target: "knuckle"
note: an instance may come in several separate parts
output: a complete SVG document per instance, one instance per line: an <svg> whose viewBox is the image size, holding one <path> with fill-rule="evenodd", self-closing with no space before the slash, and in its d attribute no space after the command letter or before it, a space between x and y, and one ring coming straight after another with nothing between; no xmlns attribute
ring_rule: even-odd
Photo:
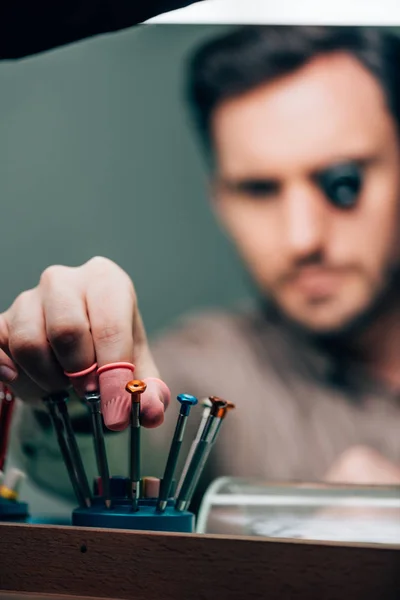
<svg viewBox="0 0 400 600"><path fill-rule="evenodd" d="M48 339L52 347L53 347L60 353L66 353L72 351L79 343L83 334L83 325L80 325L66 321L61 320L51 324L48 329L47 334Z"/></svg>
<svg viewBox="0 0 400 600"><path fill-rule="evenodd" d="M122 341L123 337L123 328L121 324L115 323L106 323L99 327L98 329L94 334L95 341L103 345L111 346L118 345Z"/></svg>
<svg viewBox="0 0 400 600"><path fill-rule="evenodd" d="M7 314L0 317L0 336L3 337L3 332L7 331L8 345L11 353L18 358L27 356L36 355L40 350L41 345L33 323L30 327L29 324L32 321L28 318L31 305L35 300L35 289L23 291L19 294L14 301Z"/></svg>
<svg viewBox="0 0 400 600"><path fill-rule="evenodd" d="M118 285L125 285L128 292L131 293L134 298L136 297L134 285L131 279L127 273L113 261L107 258L100 256L94 256L82 267L89 268L98 277L110 277L110 283L114 284L117 280Z"/></svg>
<svg viewBox="0 0 400 600"><path fill-rule="evenodd" d="M116 264L108 258L101 256L94 256L82 266L86 267L86 266L96 271L96 273L101 273L108 272L113 269L118 268Z"/></svg>
<svg viewBox="0 0 400 600"><path fill-rule="evenodd" d="M40 277L40 284L47 285L52 283L57 280L64 275L68 268L60 265L51 265L45 269L42 273Z"/></svg>
<svg viewBox="0 0 400 600"><path fill-rule="evenodd" d="M17 329L10 332L9 346L11 354L19 361L23 362L26 358L35 357L43 351L42 345L33 332L32 332L27 329Z"/></svg>
<svg viewBox="0 0 400 600"><path fill-rule="evenodd" d="M13 312L19 312L20 310L24 310L25 307L29 307L30 304L32 300L35 290L27 290L20 293L13 302L12 309Z"/></svg>

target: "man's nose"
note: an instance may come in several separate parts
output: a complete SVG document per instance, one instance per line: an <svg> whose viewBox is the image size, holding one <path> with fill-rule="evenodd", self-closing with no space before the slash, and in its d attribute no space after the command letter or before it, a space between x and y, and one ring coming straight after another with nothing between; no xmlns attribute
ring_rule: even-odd
<svg viewBox="0 0 400 600"><path fill-rule="evenodd" d="M323 252L326 244L329 220L325 210L323 200L320 196L317 191L306 185L298 185L290 187L285 195L284 206L284 229L283 233L285 241L285 247L291 259L296 261L303 260L310 256Z"/></svg>

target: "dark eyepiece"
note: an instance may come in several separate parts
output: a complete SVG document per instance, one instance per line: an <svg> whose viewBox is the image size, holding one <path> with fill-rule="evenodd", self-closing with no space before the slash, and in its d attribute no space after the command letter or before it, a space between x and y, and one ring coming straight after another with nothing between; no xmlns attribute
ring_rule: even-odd
<svg viewBox="0 0 400 600"><path fill-rule="evenodd" d="M356 163L345 163L332 166L319 173L316 178L318 184L328 200L335 206L342 209L351 209L356 205L361 191L363 180L363 171L362 166Z"/></svg>

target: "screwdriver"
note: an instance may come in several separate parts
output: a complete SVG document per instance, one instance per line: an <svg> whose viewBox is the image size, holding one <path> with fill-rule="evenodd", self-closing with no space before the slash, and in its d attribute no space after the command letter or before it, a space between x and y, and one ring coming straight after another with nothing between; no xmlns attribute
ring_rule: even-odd
<svg viewBox="0 0 400 600"><path fill-rule="evenodd" d="M204 407L201 420L195 437L192 443L187 457L183 467L182 471L176 490L176 496L178 496L193 456L195 450L200 439L206 423L209 416L212 404L210 400L207 398L201 401L201 403Z"/></svg>
<svg viewBox="0 0 400 600"><path fill-rule="evenodd" d="M85 491L83 489L75 468L73 457L64 435L64 425L56 410L56 402L52 396L46 396L43 400L48 412L57 437L58 443L69 478L79 505L82 507L90 507L91 503L90 496L85 495Z"/></svg>
<svg viewBox="0 0 400 600"><path fill-rule="evenodd" d="M230 409L234 408L233 404L214 396L209 398L212 404L211 410L199 442L195 450L186 475L176 501L176 510L181 511L186 510L189 506L196 487L204 468L204 466L215 442L223 420Z"/></svg>
<svg viewBox="0 0 400 600"><path fill-rule="evenodd" d="M160 485L160 491L157 504L157 510L162 513L166 509L174 475L178 460L181 448L188 417L192 406L196 405L198 402L197 398L191 395L185 394L181 394L176 397L181 406L175 430L168 456L163 478Z"/></svg>
<svg viewBox="0 0 400 600"><path fill-rule="evenodd" d="M141 479L140 470L140 402L141 394L146 390L147 386L142 380L132 380L126 385L126 389L131 395L130 436L130 477L131 483L130 496L132 503L132 511L138 511L138 500L140 492L140 481Z"/></svg>
<svg viewBox="0 0 400 600"><path fill-rule="evenodd" d="M1 404L0 407L0 472L4 469L7 453L8 444L11 425L12 416L15 404L15 397L11 391L4 385L4 389L0 393Z"/></svg>
<svg viewBox="0 0 400 600"><path fill-rule="evenodd" d="M64 426L66 437L71 453L75 470L81 483L82 489L84 491L85 503L88 499L91 505L91 493L78 445L76 441L75 435L69 415L67 403L69 397L66 391L53 395L59 414Z"/></svg>
<svg viewBox="0 0 400 600"><path fill-rule="evenodd" d="M186 501L185 510L189 507L197 485L205 466L218 435L223 421L229 411L235 408L234 404L230 402L227 402L227 405L221 409L219 417L215 419L211 428L210 433L210 442L207 447L203 455L199 465L197 469L196 473L186 497Z"/></svg>
<svg viewBox="0 0 400 600"><path fill-rule="evenodd" d="M213 397L209 397L212 404L210 411L199 440L197 444L190 463L187 472L176 500L176 509L181 511L186 509L187 503L187 499L193 483L197 476L198 471L201 464L203 456L207 450L207 448L211 441L213 433L213 427L216 420L220 418L220 411L227 405L226 401Z"/></svg>
<svg viewBox="0 0 400 600"><path fill-rule="evenodd" d="M88 392L84 395L84 399L90 411L91 416L95 455L102 486L102 492L105 504L107 508L111 508L111 500L110 479L108 463L103 428L101 410L101 398L99 392L95 391L96 392Z"/></svg>

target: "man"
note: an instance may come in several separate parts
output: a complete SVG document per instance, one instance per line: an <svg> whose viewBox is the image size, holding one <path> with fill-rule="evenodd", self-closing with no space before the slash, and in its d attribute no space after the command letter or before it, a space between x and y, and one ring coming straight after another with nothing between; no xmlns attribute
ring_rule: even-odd
<svg viewBox="0 0 400 600"><path fill-rule="evenodd" d="M159 376L169 385L172 396L184 391L200 397L216 394L237 404L223 427L203 484L220 474L257 477L267 480L330 480L365 483L400 483L400 352L399 276L400 114L400 40L382 31L328 28L256 27L238 29L199 49L190 66L189 97L211 169L213 210L236 246L261 299L253 309L231 313L213 312L185 319L149 347L137 304L141 294L119 266L99 257L78 268L54 266L45 271L37 287L20 295L0 320L0 377L25 401L16 432L29 475L44 488L66 495L70 492L53 433L39 400L47 393L66 387L69 381L65 374L123 360L136 364L135 377L147 379L148 388L143 397L143 425L151 429L161 424L170 396ZM129 403L124 393L127 371L102 375L101 388L105 422L112 429L126 429ZM176 414L169 409L163 426L148 432L144 457L147 474L160 475ZM75 399L70 406L81 448L91 475L95 475L86 411ZM124 436L110 433L107 439L112 473L126 472L127 452Z"/></svg>

